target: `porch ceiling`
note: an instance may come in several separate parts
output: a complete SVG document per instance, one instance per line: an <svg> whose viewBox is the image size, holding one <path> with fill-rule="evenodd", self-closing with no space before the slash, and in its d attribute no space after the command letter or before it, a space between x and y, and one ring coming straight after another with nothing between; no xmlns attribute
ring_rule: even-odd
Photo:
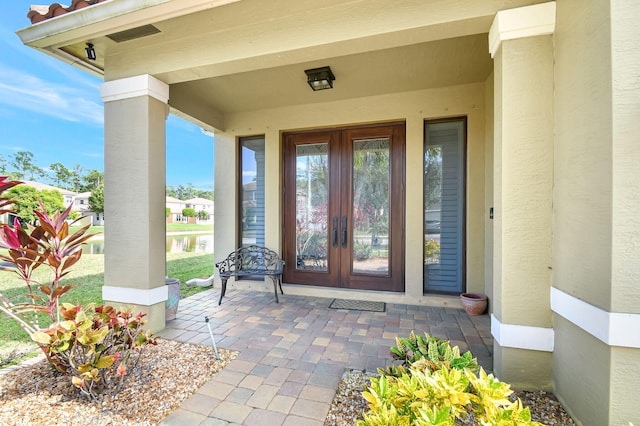
<svg viewBox="0 0 640 426"><path fill-rule="evenodd" d="M486 33L468 36L417 44L264 69L195 80L171 85L171 104L177 106L190 100L225 114L230 113L320 102L336 101L345 99L479 82L485 81L492 69L493 63L488 53L488 38ZM313 92L307 84L304 69L329 65L336 77L333 90Z"/></svg>

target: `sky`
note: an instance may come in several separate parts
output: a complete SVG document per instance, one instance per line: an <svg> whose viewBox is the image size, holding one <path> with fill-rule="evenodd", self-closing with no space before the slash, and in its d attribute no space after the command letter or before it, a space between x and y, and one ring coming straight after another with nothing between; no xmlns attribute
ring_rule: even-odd
<svg viewBox="0 0 640 426"><path fill-rule="evenodd" d="M0 156L8 161L17 151L27 151L33 153L33 164L46 169L50 164L61 163L71 170L77 163L86 170L96 169L104 173L103 105L98 91L103 80L22 44L15 32L30 25L27 15L32 0L3 1L3 11L0 15ZM166 124L166 152L167 160L166 183L173 186L192 184L196 189L213 190L213 138L202 133L201 128L170 114ZM51 4L49 0L42 0L39 4Z"/></svg>

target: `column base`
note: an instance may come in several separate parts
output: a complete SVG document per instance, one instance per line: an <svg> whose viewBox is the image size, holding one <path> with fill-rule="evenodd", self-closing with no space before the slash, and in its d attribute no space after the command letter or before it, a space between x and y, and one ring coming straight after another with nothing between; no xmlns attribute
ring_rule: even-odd
<svg viewBox="0 0 640 426"><path fill-rule="evenodd" d="M503 347L494 342L494 374L500 380L511 385L512 389L553 391L552 366L552 353L549 352Z"/></svg>

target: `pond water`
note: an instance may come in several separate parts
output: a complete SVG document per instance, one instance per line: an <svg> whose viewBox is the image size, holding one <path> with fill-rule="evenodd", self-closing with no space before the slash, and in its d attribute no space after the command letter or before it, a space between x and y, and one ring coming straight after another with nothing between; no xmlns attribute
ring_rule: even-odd
<svg viewBox="0 0 640 426"><path fill-rule="evenodd" d="M166 252L169 253L190 252L195 253L213 253L213 235L205 234L192 234L188 235L168 235L166 239ZM98 241L88 241L83 247L83 253L88 254L104 254L104 240Z"/></svg>

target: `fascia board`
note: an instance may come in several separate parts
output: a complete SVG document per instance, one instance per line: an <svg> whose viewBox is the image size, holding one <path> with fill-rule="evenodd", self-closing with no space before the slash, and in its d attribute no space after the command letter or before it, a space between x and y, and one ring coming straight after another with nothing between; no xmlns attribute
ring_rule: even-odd
<svg viewBox="0 0 640 426"><path fill-rule="evenodd" d="M113 33L217 7L237 2L242 0L140 0L136 1L128 0L111 0L46 20L17 31L16 33L24 44L37 48L56 47L68 45Z"/></svg>

